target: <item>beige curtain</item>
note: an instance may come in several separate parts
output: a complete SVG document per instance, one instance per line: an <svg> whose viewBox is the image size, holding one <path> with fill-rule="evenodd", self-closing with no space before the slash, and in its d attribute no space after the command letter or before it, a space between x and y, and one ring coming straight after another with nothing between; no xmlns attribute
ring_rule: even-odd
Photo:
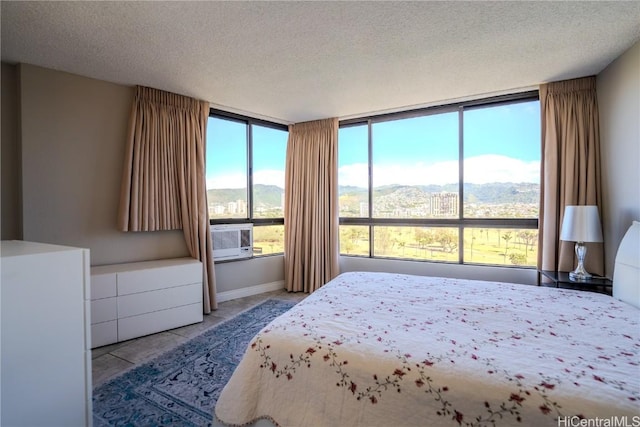
<svg viewBox="0 0 640 427"><path fill-rule="evenodd" d="M285 213L285 282L288 291L312 292L339 274L338 220L337 145L338 119L329 119L290 125L286 160Z"/></svg>
<svg viewBox="0 0 640 427"><path fill-rule="evenodd" d="M577 265L574 249L575 242L564 242L559 239L565 206L570 205L597 205L602 219L602 204L600 157L599 124L595 77L583 78L540 85L542 153L541 211L539 229L539 248L538 267L544 270L573 271ZM604 275L604 256L602 243L586 243L588 249L584 267L592 274Z"/></svg>
<svg viewBox="0 0 640 427"><path fill-rule="evenodd" d="M217 307L211 241L207 208L205 174L205 140L209 106L206 102L150 88L137 86L133 102L126 145L125 160L121 191L118 225L121 231L149 231L182 229L190 256L203 262L203 309L206 314Z"/></svg>

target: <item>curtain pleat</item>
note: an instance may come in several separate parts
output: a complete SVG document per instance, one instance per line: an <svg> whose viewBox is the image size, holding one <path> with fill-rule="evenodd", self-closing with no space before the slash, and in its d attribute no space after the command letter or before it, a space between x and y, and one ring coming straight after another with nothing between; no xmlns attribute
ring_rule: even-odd
<svg viewBox="0 0 640 427"><path fill-rule="evenodd" d="M539 244L538 267L544 270L571 271L577 264L573 243L560 240L561 225L563 220L565 205L597 205L602 219L602 202L600 156L599 120L595 77L583 78L540 85L542 151L541 180L541 211L539 229ZM588 249L584 267L592 274L604 275L604 255L602 243L586 243Z"/></svg>
<svg viewBox="0 0 640 427"><path fill-rule="evenodd" d="M154 89L138 86L132 106L127 139L118 218L119 229L123 231L150 231L182 229L190 256L203 262L203 309L206 314L217 308L215 279L206 195L205 166L206 126L209 110L208 103L191 98Z"/></svg>
<svg viewBox="0 0 640 427"><path fill-rule="evenodd" d="M339 274L338 222L337 143L338 119L329 119L292 125L289 128L285 176L286 181L285 192L285 281L287 290L295 292L312 292Z"/></svg>

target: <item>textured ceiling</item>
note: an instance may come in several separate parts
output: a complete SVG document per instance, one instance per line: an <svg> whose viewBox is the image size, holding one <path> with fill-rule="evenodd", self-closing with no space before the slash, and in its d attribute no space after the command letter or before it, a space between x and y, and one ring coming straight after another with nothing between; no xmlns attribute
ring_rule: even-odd
<svg viewBox="0 0 640 427"><path fill-rule="evenodd" d="M287 123L331 117L346 118L520 90L534 87L539 83L596 74L640 39L640 2L334 2L13 2L1 1L1 35L2 61L28 63L127 85L141 84L199 98L225 109Z"/></svg>

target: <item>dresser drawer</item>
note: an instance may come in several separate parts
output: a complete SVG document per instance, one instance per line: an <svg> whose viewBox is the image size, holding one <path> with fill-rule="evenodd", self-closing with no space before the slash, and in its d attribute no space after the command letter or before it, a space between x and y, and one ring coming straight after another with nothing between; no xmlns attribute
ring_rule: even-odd
<svg viewBox="0 0 640 427"><path fill-rule="evenodd" d="M192 285L182 286L122 296L118 296L117 302L118 317L123 318L185 305L201 302L202 296L202 286L199 282Z"/></svg>
<svg viewBox="0 0 640 427"><path fill-rule="evenodd" d="M94 348L118 342L117 324L117 320L112 320L114 321L105 322L91 325L91 348Z"/></svg>
<svg viewBox="0 0 640 427"><path fill-rule="evenodd" d="M118 273L117 284L117 292L119 296L155 290L183 285L198 283L202 283L203 273L202 264L194 259L193 262L178 265L142 270L129 271Z"/></svg>
<svg viewBox="0 0 640 427"><path fill-rule="evenodd" d="M116 296L116 273L109 273L105 274L91 274L91 300L94 300Z"/></svg>
<svg viewBox="0 0 640 427"><path fill-rule="evenodd" d="M111 298L105 298L91 301L91 324L99 323L117 319L117 300L115 296Z"/></svg>
<svg viewBox="0 0 640 427"><path fill-rule="evenodd" d="M203 321L202 300L203 295L202 282L203 268L201 262L191 258L170 259L98 266L91 267L91 297L90 306L91 316L85 316L91 320L92 348Z"/></svg>
<svg viewBox="0 0 640 427"><path fill-rule="evenodd" d="M202 302L198 303L144 314L125 318L118 319L118 339L121 341L162 331L194 323L201 322L203 318L202 309Z"/></svg>

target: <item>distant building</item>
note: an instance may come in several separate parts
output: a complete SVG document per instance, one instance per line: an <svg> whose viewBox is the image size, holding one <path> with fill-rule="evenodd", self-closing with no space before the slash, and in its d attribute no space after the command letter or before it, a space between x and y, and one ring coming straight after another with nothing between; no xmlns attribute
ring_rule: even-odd
<svg viewBox="0 0 640 427"><path fill-rule="evenodd" d="M434 216L444 216L449 217L454 216L458 216L458 199L459 201L458 193L448 192L442 192L440 193L432 193L430 196L430 213Z"/></svg>
<svg viewBox="0 0 640 427"><path fill-rule="evenodd" d="M360 213L360 217L368 217L369 215L369 210L368 203L366 202L361 202L359 207Z"/></svg>
<svg viewBox="0 0 640 427"><path fill-rule="evenodd" d="M246 214L247 210L247 205L246 201L238 199L236 203L237 207L237 213L242 214Z"/></svg>
<svg viewBox="0 0 640 427"><path fill-rule="evenodd" d="M225 206L219 204L215 204L212 202L213 203L209 203L208 208L209 216L219 216L225 213Z"/></svg>

